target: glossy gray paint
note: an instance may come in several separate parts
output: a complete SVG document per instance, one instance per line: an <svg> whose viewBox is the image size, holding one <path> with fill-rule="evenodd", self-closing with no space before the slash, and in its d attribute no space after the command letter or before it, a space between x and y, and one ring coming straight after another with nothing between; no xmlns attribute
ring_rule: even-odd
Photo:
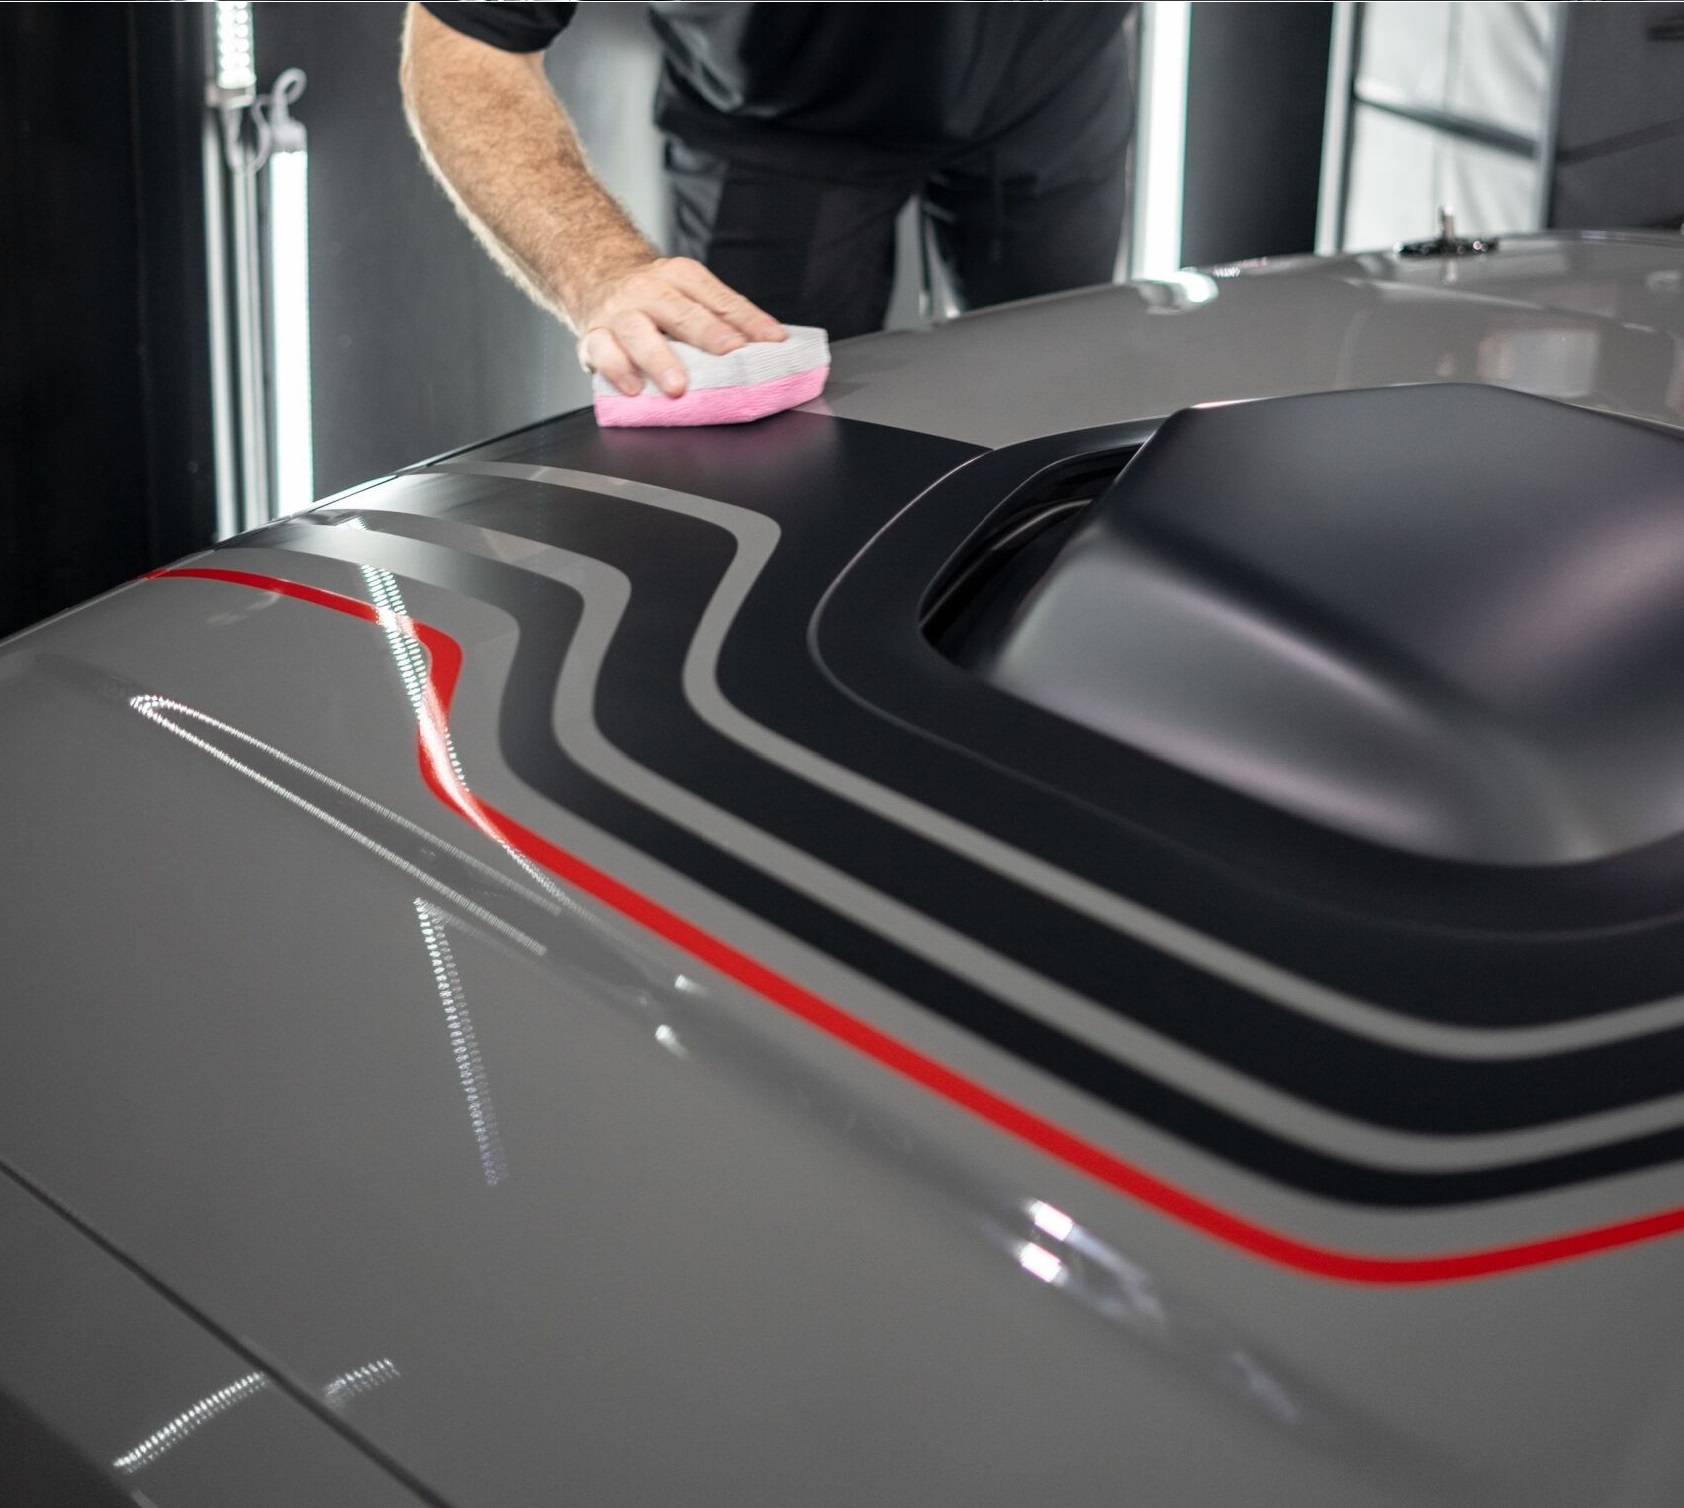
<svg viewBox="0 0 1684 1508"><path fill-rule="evenodd" d="M994 446L1067 430L1161 415L1201 402L1424 381L1488 381L1586 405L1684 425L1684 373L1677 340L1684 329L1684 285L1679 236L1587 234L1583 237L1515 236L1488 258L1410 260L1384 252L1233 264L1150 283L1052 296L988 310L925 330L893 332L843 343L834 350L831 381L815 409Z"/></svg>
<svg viewBox="0 0 1684 1508"><path fill-rule="evenodd" d="M345 1508L395 1508L424 1502L342 1431L340 1420L354 1416L368 1392L401 1380L389 1361L371 1357L299 1395L248 1351L211 1335L175 1302L9 1177L0 1174L0 1393L28 1404L30 1431L10 1441L22 1459L0 1457L6 1501L14 1504L31 1465L58 1449L87 1472L83 1492L107 1486L98 1508L126 1503L220 1508L231 1501L262 1508L308 1503ZM25 1508L55 1508L69 1497L28 1497Z"/></svg>
<svg viewBox="0 0 1684 1508"><path fill-rule="evenodd" d="M413 877L131 709L127 684L108 697L47 667L18 690L95 736L14 793L42 816L14 826L34 885L14 911L22 935L43 937L89 883L87 856L43 798L65 779L86 795L70 830L99 832L102 948L58 958L26 1021L8 1021L0 1129L9 1156L220 1328L262 1338L273 1365L295 1380L339 1375L346 1356L390 1358L403 1380L362 1399L356 1429L455 1502L522 1502L555 1484L592 1501L1006 1502L1047 1491L1077 1502L1111 1501L1120 1473L1172 1503L1239 1497L1260 1477L1297 1503L1502 1501L1481 1478L1524 1501L1551 1501L1536 1468L1598 1458L1617 1419L1585 1415L1579 1380L1543 1372L1525 1351L1560 1347L1563 1313L1610 1303L1572 1269L1406 1300L1276 1274L1129 1210L769 1017L764 1005L675 959L627 940L623 976L604 985L570 969L565 929L548 935L542 963L440 903L450 960L441 966L419 923ZM158 693L224 716L424 826L436 819L412 772L405 696L379 632L209 582L157 582L125 594L104 624L85 613L73 658L134 682L160 611L256 665L281 642L335 664L327 704L313 678L261 681L237 709L216 663L174 666ZM1056 1289L1022 1269L1034 1200L1066 1212L1096 1243L1097 1293ZM1426 1383L1477 1364L1499 1371L1514 1409L1485 1463ZM1671 1249L1656 1247L1582 1269L1623 1275L1603 1365L1642 1374L1626 1299L1675 1279ZM451 1011L470 1016L506 1173L490 1178L451 1034ZM1425 1326L1434 1343L1379 1378L1369 1357ZM116 757L150 794L144 811L91 770ZM1482 1327L1523 1321L1532 1333L1499 1361ZM1515 1461L1512 1444L1546 1419L1563 1439ZM370 757L387 720L399 761L380 775ZM445 618L438 594L406 593L417 613ZM159 915L160 886L197 914ZM318 578L345 590L357 573L343 566ZM8 721L25 738L58 718Z"/></svg>
<svg viewBox="0 0 1684 1508"><path fill-rule="evenodd" d="M405 656L375 627L238 586L171 579L137 584L0 650L1 877L8 1008L0 1012L0 1155L212 1329L252 1347L281 1386L224 1411L169 1452L178 1471L283 1392L300 1409L358 1366L389 1360L397 1377L357 1396L342 1425L450 1503L915 1503L1672 1504L1683 1481L1678 1240L1475 1283L1399 1291L1333 1284L1260 1263L1146 1211L879 1070L602 908L534 875L438 803L418 778ZM495 608L330 559L250 549L219 552L218 565L277 573L369 600L397 586L411 611L458 637L468 657L454 712L455 753L477 792L710 929L953 1064L1257 1218L1283 1218L1346 1245L1425 1250L1543 1231L1681 1199L1675 1168L1549 1198L1429 1217L1353 1214L1279 1192L1062 1090L546 803L502 769L492 728L514 628ZM246 1370L207 1366L186 1389L163 1358L134 1383L136 1442ZM1225 344L1195 345L1175 383L1215 385L1235 363ZM54 1369L30 1360L0 1378L28 1400L47 1396ZM883 404L917 405L930 368L883 376ZM226 1495L268 1457L234 1448ZM1137 381L1138 413L1182 400ZM1643 413L1669 412L1661 383L1633 400ZM343 1497L357 1499L362 1456L342 1465ZM1026 361L1016 423L1039 399ZM916 340L971 339L965 322ZM55 1418L79 1441L74 1397ZM843 352L899 351L890 335Z"/></svg>
<svg viewBox="0 0 1684 1508"><path fill-rule="evenodd" d="M481 796L537 825L567 849L719 936L737 939L759 960L903 1037L922 1042L944 1063L968 1063L979 1080L994 1082L1013 1060L967 1050L964 1032L919 1038L928 1022L861 976L825 970L822 956L738 912L562 808L534 796L504 771L489 705L458 722L465 763ZM644 769L605 740L590 705L597 663L611 641L604 627L617 607L586 598L584 631L575 635L563 665L553 711L556 739L599 777L651 810L726 842L765 872L818 895L826 881L881 934L915 948L928 945L930 930L908 926L908 910L820 864L788 865L789 847ZM523 538L378 508L384 500L424 500L427 480L410 474L389 490L375 488L358 496L366 512L323 512L333 528L311 527L311 551L355 563L358 586L402 614L417 610L415 603L443 602L448 624L459 620L461 598L401 585L385 564L435 570L454 551L493 558L584 588L597 563ZM1678 1108L1664 1098L1627 1113L1585 1116L1533 1133L1460 1138L1384 1137L1334 1121L1332 1139L1354 1154L1384 1164L1475 1165L1546 1146L1571 1146L1667 1121ZM1244 1079L1149 1032L1135 1030L1111 1017L1095 1038L1123 1058L1313 1145L1329 1135L1329 1119L1275 1096L1258 1096ZM1371 1225L1265 1186L1228 1194L1228 1202L1266 1221L1283 1219L1328 1241L1388 1249L1397 1244L1393 1226L1383 1220ZM1538 1208L1545 1229L1598 1224L1669 1202L1664 1176L1660 1186L1628 1180L1591 1186ZM1463 1217L1410 1222L1420 1250L1488 1245L1519 1235L1512 1206L1472 1207ZM1085 1119L1081 1098L1067 1096L1058 1113L1104 1145L1117 1131L1101 1117ZM508 679L508 663L471 650L469 686L500 687ZM1032 1074L1013 1090L1022 1103L1044 1103L1045 1089ZM1004 994L1030 977L1015 967L991 983ZM290 575L298 557L278 551L258 559ZM1205 1188L1211 1174L1195 1160L1185 1182ZM1020 1008L1058 998L1043 985ZM432 542L420 553L387 532ZM965 956L935 955L963 970ZM398 660L403 676L411 670L407 648ZM966 942L945 931L945 946ZM527 951L542 952L525 933Z"/></svg>

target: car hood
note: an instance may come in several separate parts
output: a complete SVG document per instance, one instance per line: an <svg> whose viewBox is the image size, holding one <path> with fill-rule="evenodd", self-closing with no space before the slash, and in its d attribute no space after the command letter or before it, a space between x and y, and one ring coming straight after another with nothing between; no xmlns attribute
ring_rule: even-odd
<svg viewBox="0 0 1684 1508"><path fill-rule="evenodd" d="M1684 1466L1673 1408L1684 1386L1675 1295L1684 1246L1659 1237L1522 1261L1432 1268L1436 1253L1538 1241L1680 1203L1671 1164L1552 1195L1436 1210L1351 1210L1228 1164L1157 1122L1106 1105L921 1002L911 964L893 978L844 933L875 905L750 904L769 874L807 897L826 893L803 854L695 795L711 750L668 741L658 761L630 755L640 663L683 612L686 580L824 537L830 564L746 587L746 614L777 591L819 599L855 543L979 452L1055 418L1005 410L982 385L961 425L965 345L1032 318L1157 330L1152 291L1120 289L840 348L829 416L802 413L745 432L601 437L581 415L379 484L131 586L11 641L0 654L5 1010L0 1013L0 1163L402 1479L446 1503L1069 1503L1517 1504L1670 1502ZM1233 320L1220 342L1105 404L1080 388L1058 428L1265 385L1232 375L1248 310L1293 324L1294 280L1371 325L1395 306L1356 279L1357 258L1319 270L1242 269L1165 336ZM591 498L687 509L720 535L677 538L654 585L588 551ZM235 1375L112 1433L114 1462L175 1421L171 1452L212 1449ZM718 594L668 674L705 701L707 627ZM1055 336L1014 351L1022 406L1063 347ZM534 740L565 750L574 784L547 788ZM1084 369L1128 383L1135 333ZM782 802L770 742L746 812ZM1321 351L1331 373L1360 371L1361 340ZM544 541L560 515L583 530L566 551ZM1572 315L1612 343L1615 315ZM531 669L552 636L557 676ZM1269 391L1316 380L1303 362ZM721 507L775 519L767 535ZM1661 416L1662 387L1633 407ZM1142 1040L1149 1068L1175 1055Z"/></svg>
<svg viewBox="0 0 1684 1508"><path fill-rule="evenodd" d="M899 425L992 446L1125 418L1160 416L1196 403L1414 382L1482 380L1584 405L1684 424L1684 285L1678 236L1588 233L1505 237L1494 255L1460 258L1415 258L1379 251L1324 258L1283 258L1184 270L1170 278L1024 301L925 329L886 333L840 344L823 404L837 415Z"/></svg>

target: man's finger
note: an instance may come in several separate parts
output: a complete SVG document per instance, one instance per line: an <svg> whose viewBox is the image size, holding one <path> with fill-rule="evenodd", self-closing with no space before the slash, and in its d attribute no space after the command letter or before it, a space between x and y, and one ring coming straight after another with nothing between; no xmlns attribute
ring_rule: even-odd
<svg viewBox="0 0 1684 1508"><path fill-rule="evenodd" d="M709 310L754 341L782 340L787 332L779 322L744 296L732 289L700 263L688 258L673 258L666 264L676 285Z"/></svg>
<svg viewBox="0 0 1684 1508"><path fill-rule="evenodd" d="M660 329L702 350L721 355L740 348L749 337L745 333L722 320L696 299L675 288L670 287L661 291L660 297L644 307Z"/></svg>
<svg viewBox="0 0 1684 1508"><path fill-rule="evenodd" d="M584 365L611 381L625 396L636 396L644 390L644 375L611 331L601 326L587 332L579 342L579 354Z"/></svg>
<svg viewBox="0 0 1684 1508"><path fill-rule="evenodd" d="M615 317L611 324L612 333L636 365L650 376L668 397L678 397L685 391L688 379L686 368L662 336L653 319L642 311L629 311Z"/></svg>

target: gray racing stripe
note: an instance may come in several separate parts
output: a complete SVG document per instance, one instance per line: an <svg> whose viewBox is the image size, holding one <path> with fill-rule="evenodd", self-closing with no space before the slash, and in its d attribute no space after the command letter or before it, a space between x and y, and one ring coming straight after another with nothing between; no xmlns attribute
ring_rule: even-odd
<svg viewBox="0 0 1684 1508"><path fill-rule="evenodd" d="M779 540L779 525L767 516L722 502L649 485L561 468L515 463L454 461L423 469L503 476L587 490L701 519L731 532L737 551L701 619L684 663L684 689L699 717L753 753L1043 895L1256 994L1347 1032L1406 1050L1470 1060L1543 1057L1624 1040L1684 1024L1684 996L1671 996L1578 1021L1522 1028L1470 1028L1417 1020L1302 977L1103 888L831 761L746 716L726 699L717 681L717 661L726 632Z"/></svg>
<svg viewBox="0 0 1684 1508"><path fill-rule="evenodd" d="M1523 1131L1456 1138L1389 1131L1310 1105L1163 1037L901 903L637 763L606 738L595 721L595 689L600 667L634 588L623 572L596 559L477 526L395 513L366 514L371 530L393 532L434 546L516 565L566 585L582 599L581 621L565 652L551 720L555 736L566 755L599 780L827 906L836 909L992 996L1006 1000L1101 1050L1145 1067L1177 1088L1317 1151L1331 1148L1380 1168L1456 1171L1508 1165L1666 1128L1684 1117L1684 1095Z"/></svg>

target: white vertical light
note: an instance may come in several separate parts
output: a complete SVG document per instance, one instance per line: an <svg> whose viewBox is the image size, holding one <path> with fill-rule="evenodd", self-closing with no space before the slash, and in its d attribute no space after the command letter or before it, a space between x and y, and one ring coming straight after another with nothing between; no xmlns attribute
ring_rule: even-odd
<svg viewBox="0 0 1684 1508"><path fill-rule="evenodd" d="M1357 24L1354 0L1337 0L1333 7L1315 249L1318 255L1330 255L1343 250L1342 221L1349 187L1348 176L1351 93L1355 77Z"/></svg>
<svg viewBox="0 0 1684 1508"><path fill-rule="evenodd" d="M207 110L202 143L207 271L207 310L211 353L212 423L216 487L216 538L228 538L248 522L245 501L249 478L244 454L251 438L244 394L247 375L248 327L243 300L248 274L250 187L237 171L244 159L238 131L242 113L256 97L253 17L250 4L220 0L207 9Z"/></svg>
<svg viewBox="0 0 1684 1508"><path fill-rule="evenodd" d="M290 69L276 82L270 114L273 149L268 162L268 268L271 413L271 454L273 458L273 511L278 517L306 507L314 501L308 264L308 151L304 126L291 116L287 105L303 89L303 75Z"/></svg>
<svg viewBox="0 0 1684 1508"><path fill-rule="evenodd" d="M230 95L248 94L256 88L252 11L250 3L231 3L227 0L217 0L215 15L216 87Z"/></svg>
<svg viewBox="0 0 1684 1508"><path fill-rule="evenodd" d="M1184 0L1159 0L1142 6L1139 126L1136 156L1135 212L1133 224L1132 276L1151 279L1179 269L1181 262L1183 191L1191 4Z"/></svg>
<svg viewBox="0 0 1684 1508"><path fill-rule="evenodd" d="M207 281L206 285L211 374L212 435L215 481L215 539L222 540L238 532L240 523L233 366L231 356L232 339L228 315L229 306L223 145L215 112L207 111L203 125L201 149L203 183Z"/></svg>

